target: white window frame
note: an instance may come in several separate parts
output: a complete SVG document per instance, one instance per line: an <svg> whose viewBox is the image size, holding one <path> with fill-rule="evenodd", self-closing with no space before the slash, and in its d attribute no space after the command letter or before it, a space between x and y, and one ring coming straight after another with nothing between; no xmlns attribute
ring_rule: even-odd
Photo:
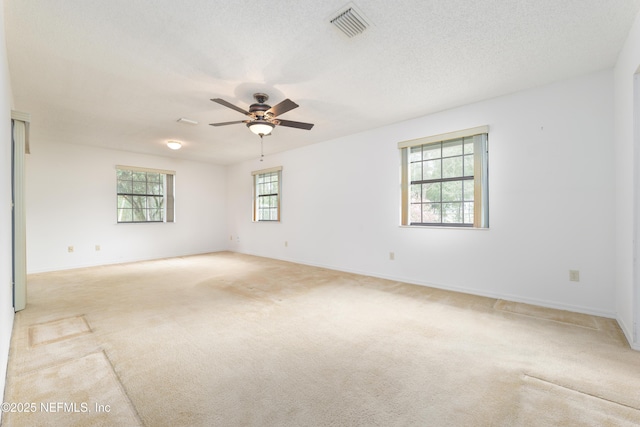
<svg viewBox="0 0 640 427"><path fill-rule="evenodd" d="M401 184L402 195L401 200L401 226L428 227L458 227L489 228L488 169L488 140L489 126L482 126L473 128L406 141L398 143L398 147L401 151L401 169L402 173ZM474 197L473 222L453 223L442 222L418 223L411 223L410 218L411 201L410 152L412 148L438 144L463 139L472 139L474 148L473 160L474 166L473 180L474 190ZM460 176L454 179L462 181L468 178Z"/></svg>
<svg viewBox="0 0 640 427"><path fill-rule="evenodd" d="M253 178L253 197L252 220L255 222L280 222L281 216L282 175L282 166L254 171L251 173ZM259 180L268 176L272 176L274 173L277 178L277 192L265 193L261 192ZM263 197L270 197L270 207L265 207L261 206L260 199ZM276 215L274 216L270 214L268 219L261 215L261 211L266 209L270 211L275 211ZM275 197L275 207L273 202Z"/></svg>
<svg viewBox="0 0 640 427"><path fill-rule="evenodd" d="M150 223L175 222L175 171L122 165L116 165L116 222L120 224L143 223ZM122 200L120 196L131 195L137 195L147 197L156 196L158 195L146 193L144 194L123 193L118 185L118 171L122 171L141 172L158 174L162 175L163 192L162 197L163 197L162 220L153 220L146 216L144 220L123 220L122 213L130 208L125 208L121 206Z"/></svg>

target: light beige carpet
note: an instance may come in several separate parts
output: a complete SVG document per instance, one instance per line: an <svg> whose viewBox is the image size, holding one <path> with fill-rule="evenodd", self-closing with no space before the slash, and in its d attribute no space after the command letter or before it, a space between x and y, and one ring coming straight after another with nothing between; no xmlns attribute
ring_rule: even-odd
<svg viewBox="0 0 640 427"><path fill-rule="evenodd" d="M2 423L7 426L91 426L95 425L198 426L461 426L640 425L640 353L630 350L614 320L551 310L234 253L214 254L32 275L28 279L28 307L16 315L9 365L5 402L35 403L39 410L30 413L5 412ZM63 408L55 413L40 410L51 406Z"/></svg>

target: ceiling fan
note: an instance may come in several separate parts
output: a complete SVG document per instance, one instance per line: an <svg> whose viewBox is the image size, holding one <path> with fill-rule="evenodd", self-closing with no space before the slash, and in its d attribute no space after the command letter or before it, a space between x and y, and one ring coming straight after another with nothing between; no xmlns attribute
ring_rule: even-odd
<svg viewBox="0 0 640 427"><path fill-rule="evenodd" d="M275 126L283 126L301 129L309 130L315 125L308 123L278 119L277 117L289 111L298 107L299 105L289 99L287 99L272 107L265 103L269 98L267 94L261 93L255 93L254 96L256 103L252 104L247 111L228 102L220 98L210 99L212 101L237 111L251 118L246 120L216 123L209 124L212 126L222 126L241 123L245 123L250 130L257 135L262 136L269 135Z"/></svg>

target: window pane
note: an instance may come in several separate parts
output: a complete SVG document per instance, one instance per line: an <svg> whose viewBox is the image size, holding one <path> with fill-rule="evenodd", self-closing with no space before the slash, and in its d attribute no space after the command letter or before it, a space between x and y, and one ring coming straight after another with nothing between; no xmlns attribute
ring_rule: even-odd
<svg viewBox="0 0 640 427"><path fill-rule="evenodd" d="M162 195L163 193L162 188L162 184L156 183L149 183L148 186L149 194Z"/></svg>
<svg viewBox="0 0 640 427"><path fill-rule="evenodd" d="M418 181L422 180L422 162L418 162L416 163L412 163L410 166L410 180L413 181Z"/></svg>
<svg viewBox="0 0 640 427"><path fill-rule="evenodd" d="M467 138L464 138L464 153L465 155L474 153L474 139L472 138Z"/></svg>
<svg viewBox="0 0 640 427"><path fill-rule="evenodd" d="M278 219L277 214L277 209L270 209L270 220L274 220L274 221Z"/></svg>
<svg viewBox="0 0 640 427"><path fill-rule="evenodd" d="M442 184L438 182L438 183L425 184L424 183L422 187L423 191L422 197L423 201L428 202L441 202L441 188Z"/></svg>
<svg viewBox="0 0 640 427"><path fill-rule="evenodd" d="M152 221L162 221L163 219L162 213L163 213L162 209L151 209L149 212L149 220Z"/></svg>
<svg viewBox="0 0 640 427"><path fill-rule="evenodd" d="M442 177L445 178L459 177L463 176L462 169L463 162L462 161L462 157L454 157L442 159Z"/></svg>
<svg viewBox="0 0 640 427"><path fill-rule="evenodd" d="M133 194L147 194L147 189L146 182L140 182L134 181L133 184Z"/></svg>
<svg viewBox="0 0 640 427"><path fill-rule="evenodd" d="M133 171L132 173L132 177L134 181L142 181L146 182L146 172L137 172Z"/></svg>
<svg viewBox="0 0 640 427"><path fill-rule="evenodd" d="M452 181L448 182L442 182L442 201L446 202L455 201L463 201L462 185L462 181Z"/></svg>
<svg viewBox="0 0 640 427"><path fill-rule="evenodd" d="M412 184L410 187L410 203L417 203L421 202L421 195L422 187L424 187L420 184Z"/></svg>
<svg viewBox="0 0 640 427"><path fill-rule="evenodd" d="M118 209L118 221L121 222L128 222L132 221L133 217L132 210L130 209Z"/></svg>
<svg viewBox="0 0 640 427"><path fill-rule="evenodd" d="M117 188L117 192L120 193L128 193L128 194L132 193L132 187L133 189L132 182L130 181L118 181Z"/></svg>
<svg viewBox="0 0 640 427"><path fill-rule="evenodd" d="M117 179L130 180L131 180L132 176L132 174L130 170L123 170L117 169Z"/></svg>
<svg viewBox="0 0 640 427"><path fill-rule="evenodd" d="M410 209L410 217L409 221L412 223L418 223L422 222L422 205L420 204L411 204Z"/></svg>
<svg viewBox="0 0 640 427"><path fill-rule="evenodd" d="M458 140L453 140L442 143L442 157L458 156L462 155L462 139L456 139Z"/></svg>
<svg viewBox="0 0 640 427"><path fill-rule="evenodd" d="M147 173L147 181L150 182L159 182L161 181L160 177L162 176L158 173Z"/></svg>
<svg viewBox="0 0 640 427"><path fill-rule="evenodd" d="M130 196L118 196L118 208L125 208L129 209L132 208L131 202L130 200Z"/></svg>
<svg viewBox="0 0 640 427"><path fill-rule="evenodd" d="M131 198L134 209L142 209L146 208L146 197L144 196L132 196Z"/></svg>
<svg viewBox="0 0 640 427"><path fill-rule="evenodd" d="M426 145L428 146L423 146L423 159L425 160L436 159L441 157L441 143L436 143L438 144Z"/></svg>
<svg viewBox="0 0 640 427"><path fill-rule="evenodd" d="M442 204L438 203L426 203L422 205L423 209L422 222L425 223L441 223L441 208Z"/></svg>
<svg viewBox="0 0 640 427"><path fill-rule="evenodd" d="M424 166L423 179L427 180L428 179L439 179L442 177L441 172L441 162L440 158L435 160L424 161Z"/></svg>
<svg viewBox="0 0 640 427"><path fill-rule="evenodd" d="M134 209L133 212L133 221L145 221L147 220L146 215L146 210L142 209Z"/></svg>
<svg viewBox="0 0 640 427"><path fill-rule="evenodd" d="M474 181L472 180L467 180L463 181L463 193L464 201L473 201L474 199Z"/></svg>
<svg viewBox="0 0 640 427"><path fill-rule="evenodd" d="M410 148L409 157L409 162L414 162L422 160L422 148L423 147L420 146L416 147L412 147Z"/></svg>
<svg viewBox="0 0 640 427"><path fill-rule="evenodd" d="M465 155L464 158L464 176L473 176L474 174L474 156L472 155Z"/></svg>
<svg viewBox="0 0 640 427"><path fill-rule="evenodd" d="M442 223L462 223L462 203L442 203Z"/></svg>
<svg viewBox="0 0 640 427"><path fill-rule="evenodd" d="M474 222L474 203L472 202L465 202L464 205L464 223L471 224L475 223Z"/></svg>
<svg viewBox="0 0 640 427"><path fill-rule="evenodd" d="M148 208L160 208L160 210L163 206L163 197L160 197L157 196L153 197L149 197L147 198L147 202Z"/></svg>

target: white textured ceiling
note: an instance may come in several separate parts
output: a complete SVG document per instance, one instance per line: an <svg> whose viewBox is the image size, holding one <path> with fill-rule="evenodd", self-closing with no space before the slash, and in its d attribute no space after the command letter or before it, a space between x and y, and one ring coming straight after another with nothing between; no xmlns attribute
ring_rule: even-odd
<svg viewBox="0 0 640 427"><path fill-rule="evenodd" d="M265 155L346 135L574 76L612 67L640 6L640 0L357 0L353 3L374 24L361 35L349 39L328 22L348 2L344 0L277 0L269 2L256 0L4 0L8 55L15 109L32 114L32 147L54 141L91 145L221 164L229 164L259 156L259 139L242 124L213 128L209 123L245 119L242 114L209 101L218 97L247 109L255 92L269 93L271 106L288 97L301 107L282 115L283 119L316 123L311 131L279 127L265 141ZM183 148L173 153L164 144L169 139L183 140ZM196 126L177 123L181 116L200 122Z"/></svg>

